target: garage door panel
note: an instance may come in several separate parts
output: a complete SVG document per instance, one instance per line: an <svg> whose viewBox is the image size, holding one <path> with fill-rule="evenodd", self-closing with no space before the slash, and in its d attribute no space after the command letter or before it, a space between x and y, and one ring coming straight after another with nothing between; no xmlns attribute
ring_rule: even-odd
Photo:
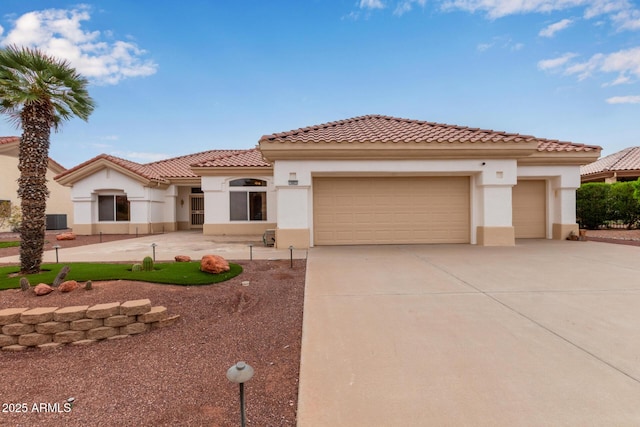
<svg viewBox="0 0 640 427"><path fill-rule="evenodd" d="M469 177L383 177L359 178L315 178L314 183L314 237L316 245L329 244L433 243L468 243L470 232L470 216Z"/></svg>
<svg viewBox="0 0 640 427"><path fill-rule="evenodd" d="M516 186L513 187L512 195L514 232L516 238L546 238L546 182L543 180L519 180Z"/></svg>

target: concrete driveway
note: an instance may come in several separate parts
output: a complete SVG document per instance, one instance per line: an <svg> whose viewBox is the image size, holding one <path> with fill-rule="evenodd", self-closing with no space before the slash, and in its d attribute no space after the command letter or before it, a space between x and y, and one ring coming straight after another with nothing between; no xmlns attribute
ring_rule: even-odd
<svg viewBox="0 0 640 427"><path fill-rule="evenodd" d="M519 241L515 248L495 248L461 245L413 246L319 247L309 251L305 301L298 416L298 426L546 426L640 426L640 248L598 242Z"/></svg>

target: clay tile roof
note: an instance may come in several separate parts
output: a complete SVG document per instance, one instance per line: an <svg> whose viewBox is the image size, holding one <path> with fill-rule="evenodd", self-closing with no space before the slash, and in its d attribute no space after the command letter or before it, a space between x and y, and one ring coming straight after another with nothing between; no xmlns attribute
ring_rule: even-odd
<svg viewBox="0 0 640 427"><path fill-rule="evenodd" d="M264 136L260 139L260 143L331 143L481 143L520 142L538 141L538 151L598 151L601 147L542 139L526 135L437 123L378 115L366 115L339 121L332 122Z"/></svg>
<svg viewBox="0 0 640 427"><path fill-rule="evenodd" d="M192 165L200 163L215 162L219 159L232 158L237 155L257 150L210 150L202 152L177 157L149 163L142 164L111 155L101 154L70 169L56 176L55 179L61 178L79 170L97 161L103 159L122 167L134 173L143 178L165 183L169 182L169 178L196 178L197 176L190 170ZM262 166L256 158L256 153L252 153L244 158L240 157L236 160L237 166L242 166L239 162L243 161L249 166ZM223 163L217 166L225 166Z"/></svg>
<svg viewBox="0 0 640 427"><path fill-rule="evenodd" d="M194 167L271 167L272 165L263 158L261 152L257 149L252 149L221 156L202 162L193 164Z"/></svg>
<svg viewBox="0 0 640 427"><path fill-rule="evenodd" d="M597 161L581 167L581 175L586 175L610 171L640 170L640 147L630 147L602 158Z"/></svg>
<svg viewBox="0 0 640 427"><path fill-rule="evenodd" d="M160 181L165 181L162 177L155 172L144 165L138 163L114 156L105 154L101 154L70 169L69 169L55 177L56 180L70 174L102 159L103 159L122 167L146 179Z"/></svg>
<svg viewBox="0 0 640 427"><path fill-rule="evenodd" d="M13 136L3 136L5 137L0 137L0 145L12 143L19 142L20 138L21 137Z"/></svg>
<svg viewBox="0 0 640 427"><path fill-rule="evenodd" d="M198 176L191 171L191 165L208 161L223 156L230 156L246 150L210 150L202 152L177 157L149 163L145 165L160 176L167 178L190 178Z"/></svg>
<svg viewBox="0 0 640 427"><path fill-rule="evenodd" d="M16 136L0 136L0 146L5 145L14 144L18 145L20 141L20 137ZM49 166L53 168L53 170L59 172L66 171L66 168L54 160L49 156Z"/></svg>

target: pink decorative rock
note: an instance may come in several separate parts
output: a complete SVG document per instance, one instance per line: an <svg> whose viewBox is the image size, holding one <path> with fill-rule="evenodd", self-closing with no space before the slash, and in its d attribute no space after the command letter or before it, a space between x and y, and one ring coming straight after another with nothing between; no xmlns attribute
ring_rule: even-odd
<svg viewBox="0 0 640 427"><path fill-rule="evenodd" d="M175 257L175 261L178 262L190 262L191 260L192 259L188 256L184 255L178 255L176 256Z"/></svg>
<svg viewBox="0 0 640 427"><path fill-rule="evenodd" d="M223 257L215 255L206 255L202 257L200 271L216 274L230 270L229 264Z"/></svg>
<svg viewBox="0 0 640 427"><path fill-rule="evenodd" d="M63 282L59 287L58 290L61 292L70 292L78 288L79 285L78 285L77 281L73 280Z"/></svg>
<svg viewBox="0 0 640 427"><path fill-rule="evenodd" d="M52 292L54 289L50 286L46 284L42 283L39 283L34 289L36 296L39 296L46 295Z"/></svg>
<svg viewBox="0 0 640 427"><path fill-rule="evenodd" d="M74 240L76 239L76 235L75 234L71 232L66 232L68 233L63 233L56 235L56 239L60 241L63 240Z"/></svg>

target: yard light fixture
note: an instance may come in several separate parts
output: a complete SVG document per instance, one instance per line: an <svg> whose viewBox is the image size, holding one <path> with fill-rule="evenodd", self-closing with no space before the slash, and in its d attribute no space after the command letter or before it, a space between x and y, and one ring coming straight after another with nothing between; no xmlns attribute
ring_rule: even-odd
<svg viewBox="0 0 640 427"><path fill-rule="evenodd" d="M151 245L153 253L153 259L155 263L156 260L156 248L157 244L156 243L152 243Z"/></svg>
<svg viewBox="0 0 640 427"><path fill-rule="evenodd" d="M294 247L291 245L289 246L290 256L290 268L293 268L293 251Z"/></svg>
<svg viewBox="0 0 640 427"><path fill-rule="evenodd" d="M61 246L57 244L52 247L55 249L56 257L56 263L59 263L59 256L58 251L61 247Z"/></svg>
<svg viewBox="0 0 640 427"><path fill-rule="evenodd" d="M253 259L253 244L251 243L248 245L250 249L250 261L254 260Z"/></svg>
<svg viewBox="0 0 640 427"><path fill-rule="evenodd" d="M253 377L254 369L249 365L242 361L240 361L228 369L226 375L229 381L239 384L240 398L241 423L241 427L245 427L246 425L245 407L244 388L244 383L248 381Z"/></svg>

